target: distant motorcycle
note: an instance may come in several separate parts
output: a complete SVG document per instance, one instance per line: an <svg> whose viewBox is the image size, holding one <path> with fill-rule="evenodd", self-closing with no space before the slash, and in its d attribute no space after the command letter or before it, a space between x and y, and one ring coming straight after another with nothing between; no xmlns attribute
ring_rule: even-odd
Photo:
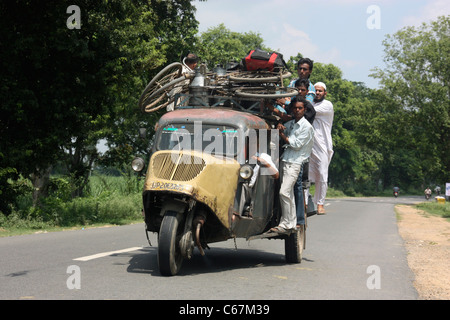
<svg viewBox="0 0 450 320"><path fill-rule="evenodd" d="M394 197L397 198L399 194L399 187L394 187L393 190Z"/></svg>
<svg viewBox="0 0 450 320"><path fill-rule="evenodd" d="M431 194L425 194L426 201L427 200L429 200L431 196Z"/></svg>
<svg viewBox="0 0 450 320"><path fill-rule="evenodd" d="M438 185L435 189L436 195L439 196L441 191L441 189Z"/></svg>

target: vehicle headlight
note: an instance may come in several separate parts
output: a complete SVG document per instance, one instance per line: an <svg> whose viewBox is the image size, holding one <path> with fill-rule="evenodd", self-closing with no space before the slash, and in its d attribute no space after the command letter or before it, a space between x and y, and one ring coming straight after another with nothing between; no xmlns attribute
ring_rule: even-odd
<svg viewBox="0 0 450 320"><path fill-rule="evenodd" d="M249 165L243 165L240 169L240 174L241 178L246 179L244 180L250 179L253 174L253 168Z"/></svg>
<svg viewBox="0 0 450 320"><path fill-rule="evenodd" d="M136 157L132 162L131 164L132 168L135 172L139 172L142 171L145 166L145 163L143 159L139 157Z"/></svg>

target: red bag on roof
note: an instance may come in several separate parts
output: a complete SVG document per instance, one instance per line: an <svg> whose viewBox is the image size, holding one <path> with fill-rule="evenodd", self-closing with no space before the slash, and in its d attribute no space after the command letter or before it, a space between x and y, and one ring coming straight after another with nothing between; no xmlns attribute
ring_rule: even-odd
<svg viewBox="0 0 450 320"><path fill-rule="evenodd" d="M287 67L282 55L282 54L275 52L271 52L264 51L260 49L256 49L250 51L247 55L242 61L243 66L244 70L251 71L278 71L282 68Z"/></svg>

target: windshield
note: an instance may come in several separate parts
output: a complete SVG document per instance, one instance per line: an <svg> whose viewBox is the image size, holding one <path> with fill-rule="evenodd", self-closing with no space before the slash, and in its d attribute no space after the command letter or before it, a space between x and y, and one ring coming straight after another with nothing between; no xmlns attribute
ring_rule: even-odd
<svg viewBox="0 0 450 320"><path fill-rule="evenodd" d="M238 130L234 127L222 125L207 125L200 123L193 124L170 124L161 129L161 132L157 146L157 150L193 150L202 151L214 155L223 155L233 157L237 154L238 146Z"/></svg>

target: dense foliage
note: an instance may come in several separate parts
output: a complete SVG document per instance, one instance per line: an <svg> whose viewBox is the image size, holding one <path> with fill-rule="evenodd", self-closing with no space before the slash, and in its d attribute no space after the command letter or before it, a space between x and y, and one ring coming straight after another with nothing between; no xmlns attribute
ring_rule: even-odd
<svg viewBox="0 0 450 320"><path fill-rule="evenodd" d="M2 70L0 81L1 116L0 121L0 211L6 215L14 211L23 195L34 193L33 207L42 210L51 203L47 196L55 197L55 179L49 177L52 170L64 175L56 185L70 194L64 196L65 202L89 194L89 177L93 167L124 167L134 154L145 153L148 149L155 122L160 114L142 115L137 108L137 100L146 83L169 62L178 61L189 52L196 52L209 67L240 59L251 49L258 47L268 50L261 35L251 31L242 34L230 31L222 24L199 35L193 1L185 0L164 1L160 0L116 0L72 1L80 10L81 26L70 29L67 24L71 14L67 4L17 0L1 2L0 62ZM335 110L333 137L335 153L330 168L330 185L351 195L357 192L369 194L399 186L403 189L416 190L450 181L450 78L450 17L446 16L420 28L407 27L387 37L384 43L386 68L374 70L374 77L380 79L381 89L370 89L363 84L344 79L338 66L316 61L311 80L326 82L328 89L328 99L333 102ZM109 151L101 155L95 147L100 139L106 139ZM295 62L303 55L299 52L297 56L286 60L295 74ZM140 127L147 127L147 136L143 139L137 134Z"/></svg>
<svg viewBox="0 0 450 320"><path fill-rule="evenodd" d="M407 179L407 183L421 183L426 184L432 182L439 183L450 182L450 53L450 16L442 16L428 25L424 24L420 27L407 27L388 37L384 40L386 69L376 69L374 76L380 79L386 97L385 102L390 109L394 112L392 121L396 125L390 125L392 131L395 135L395 139L385 139L391 144L391 150L394 150L390 163L385 163L384 174L390 171L389 164L398 168L398 180Z"/></svg>
<svg viewBox="0 0 450 320"><path fill-rule="evenodd" d="M92 165L100 160L96 145L99 139L106 138L110 145L112 163L129 160L129 156L137 149L145 149L148 142L137 138L138 126L153 127L155 117L144 117L138 113L137 104L139 93L156 72L168 62L180 56L187 43L191 42L197 31L197 22L194 17L195 8L187 0L169 1L156 0L148 1L112 1L97 0L71 2L79 11L79 21L71 18L72 12L65 3L10 1L0 3L2 14L0 40L3 47L0 53L2 75L0 79L0 91L2 116L0 120L0 152L5 156L0 159L1 180L14 178L14 174L32 178L35 204L48 193L48 175L55 164L64 163L65 171L76 187L72 192L73 197L80 196L86 184ZM14 199L8 196L0 201L7 203ZM69 28L68 23L78 24L80 28ZM2 193L13 194L2 187Z"/></svg>

